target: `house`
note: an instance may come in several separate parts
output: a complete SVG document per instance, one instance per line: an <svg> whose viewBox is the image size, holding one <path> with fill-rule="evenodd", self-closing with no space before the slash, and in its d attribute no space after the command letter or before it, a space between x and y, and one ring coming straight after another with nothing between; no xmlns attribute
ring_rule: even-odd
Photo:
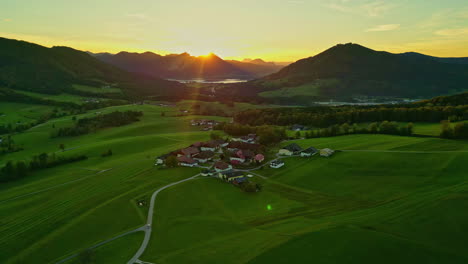
<svg viewBox="0 0 468 264"><path fill-rule="evenodd" d="M262 147L262 145L253 143L246 143L238 141L232 141L227 145L227 149L230 151L235 151L240 149L245 150L250 150L255 152L259 151Z"/></svg>
<svg viewBox="0 0 468 264"><path fill-rule="evenodd" d="M205 163L213 159L213 158L215 154L213 151L203 151L193 156L193 159L201 163Z"/></svg>
<svg viewBox="0 0 468 264"><path fill-rule="evenodd" d="M285 165L284 161L280 160L275 160L271 162L270 165L271 168L277 168L275 169L283 167Z"/></svg>
<svg viewBox="0 0 468 264"><path fill-rule="evenodd" d="M242 150L238 150L233 153L232 154L229 158L231 162L231 164L236 165L243 163L247 160L246 159L242 152Z"/></svg>
<svg viewBox="0 0 468 264"><path fill-rule="evenodd" d="M335 151L331 149L327 148L323 149L321 149L320 152L320 156L325 157L329 157L333 155Z"/></svg>
<svg viewBox="0 0 468 264"><path fill-rule="evenodd" d="M211 141L203 143L202 144L200 149L203 151L212 151L212 152L216 151L216 150L218 146L215 142Z"/></svg>
<svg viewBox="0 0 468 264"><path fill-rule="evenodd" d="M201 147L203 143L201 142L196 142L192 144L191 147L200 148Z"/></svg>
<svg viewBox="0 0 468 264"><path fill-rule="evenodd" d="M311 157L311 156L316 154L318 151L317 149L313 147L310 147L304 150L300 153L301 157Z"/></svg>
<svg viewBox="0 0 468 264"><path fill-rule="evenodd" d="M239 177L241 178L237 178L232 181L232 184L236 185L240 185L240 184L248 181L248 178L246 177Z"/></svg>
<svg viewBox="0 0 468 264"><path fill-rule="evenodd" d="M228 146L229 142L225 141L227 140L220 139L216 139L218 140L211 140L211 142L212 142L218 146L220 148L222 148Z"/></svg>
<svg viewBox="0 0 468 264"><path fill-rule="evenodd" d="M299 124L294 124L291 128L291 130L296 131L302 131L308 129L304 126Z"/></svg>
<svg viewBox="0 0 468 264"><path fill-rule="evenodd" d="M228 182L231 182L237 179L244 178L245 178L244 173L240 171L228 170L230 171L220 172L218 177Z"/></svg>
<svg viewBox="0 0 468 264"><path fill-rule="evenodd" d="M257 135L255 134L249 134L246 136L244 136L240 138L240 141L246 143L255 143L257 139Z"/></svg>
<svg viewBox="0 0 468 264"><path fill-rule="evenodd" d="M232 169L232 166L231 165L227 163L222 161L219 161L214 164L214 168L216 172L220 172L230 170Z"/></svg>
<svg viewBox="0 0 468 264"><path fill-rule="evenodd" d="M286 146L279 150L278 154L284 156L290 156L294 154L296 154L302 151L302 148L298 145L295 143L293 143Z"/></svg>
<svg viewBox="0 0 468 264"><path fill-rule="evenodd" d="M179 161L179 165L181 166L190 167L194 167L198 165L197 161L189 157L185 156L181 156L176 159Z"/></svg>
<svg viewBox="0 0 468 264"><path fill-rule="evenodd" d="M167 154L165 154L160 156L156 158L155 165L160 165L164 164L167 158L168 157L172 154L169 153Z"/></svg>
<svg viewBox="0 0 468 264"><path fill-rule="evenodd" d="M182 149L180 152L179 156L193 157L192 156L199 153L200 152L198 148L194 147L187 147L189 148Z"/></svg>
<svg viewBox="0 0 468 264"><path fill-rule="evenodd" d="M201 175L204 176L213 176L215 173L213 170L205 169L204 168L201 172Z"/></svg>
<svg viewBox="0 0 468 264"><path fill-rule="evenodd" d="M259 163L263 162L265 158L263 154L257 154L256 156L255 154L254 160L258 163Z"/></svg>

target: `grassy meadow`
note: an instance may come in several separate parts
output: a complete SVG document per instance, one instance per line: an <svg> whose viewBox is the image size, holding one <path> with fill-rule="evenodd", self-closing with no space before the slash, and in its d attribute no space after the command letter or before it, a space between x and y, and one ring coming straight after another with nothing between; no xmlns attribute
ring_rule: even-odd
<svg viewBox="0 0 468 264"><path fill-rule="evenodd" d="M254 178L263 183L263 190L256 194L245 194L231 186L212 179L201 179L179 185L164 191L158 199L156 205L159 209L156 218L154 233L149 248L142 257L147 261L161 263L218 263L221 258L226 263L292 263L303 261L322 263L374 263L376 258L384 258L381 263L415 263L421 260L430 263L465 263L468 259L462 248L468 241L464 235L468 230L468 215L462 208L468 201L466 176L462 167L468 160L468 142L425 138L418 138L378 135L355 135L332 138L314 139L298 141L303 147L310 146L375 151L397 151L393 152L339 152L331 158L286 158L286 166L280 169L264 169L256 172L269 179ZM441 150L461 151L444 153L425 153L421 152ZM236 258L225 257L235 251ZM416 153L406 151L421 151Z"/></svg>
<svg viewBox="0 0 468 264"><path fill-rule="evenodd" d="M468 255L465 251L468 215L464 209L468 201L468 182L464 167L468 159L468 141L381 135L351 135L335 137L295 140L301 147L332 148L340 151L330 158L287 158L285 167L278 169L265 168L256 171L253 180L263 185L260 193L245 193L231 185L212 178L201 177L164 190L157 196L151 241L141 260L153 263L209 263L248 264L309 262L320 263L467 263ZM13 136L16 143L24 147L23 151L0 156L0 166L9 160L26 160L43 152L59 155L88 155L87 160L38 171L18 181L0 184L0 263L53 263L103 241L139 227L145 223L148 207L136 205L139 200L147 201L155 190L168 184L197 174L199 169L184 168L158 169L153 166L155 156L210 138L208 133L190 125L191 118L230 120L223 117L162 115L178 108L150 105L125 105L90 111L77 118L115 111L136 110L145 112L140 121L124 126L105 129L78 137L51 138L52 131L74 124L71 116L57 118ZM95 263L125 263L135 253L143 239L143 233L139 232L115 240L94 250ZM414 129L436 130L439 124L416 125ZM14 115L14 104L7 107L1 104L7 117ZM100 155L109 149L114 153L109 158ZM59 149L60 144L65 144L65 152ZM76 258L66 263L79 263Z"/></svg>

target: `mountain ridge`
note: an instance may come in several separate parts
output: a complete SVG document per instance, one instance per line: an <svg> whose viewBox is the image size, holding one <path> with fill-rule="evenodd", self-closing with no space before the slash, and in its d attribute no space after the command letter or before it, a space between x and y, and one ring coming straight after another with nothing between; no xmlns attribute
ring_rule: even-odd
<svg viewBox="0 0 468 264"><path fill-rule="evenodd" d="M276 72L284 66L267 63L261 63L258 61L255 63L232 60L225 60L214 54L210 54L203 56L192 56L186 52L179 54L160 55L152 52L136 53L122 51L114 55L106 54L100 54L94 55L100 60L107 63L128 71L142 73L156 77L168 79L240 79L250 80Z"/></svg>
<svg viewBox="0 0 468 264"><path fill-rule="evenodd" d="M123 89L128 94L151 95L175 95L187 88L182 84L140 74L130 73L108 64L104 63L85 52L68 47L56 46L49 48L29 42L4 38L0 38L0 87L30 91L35 92L56 94L66 92L73 92L72 84L78 84L100 86L112 83Z"/></svg>

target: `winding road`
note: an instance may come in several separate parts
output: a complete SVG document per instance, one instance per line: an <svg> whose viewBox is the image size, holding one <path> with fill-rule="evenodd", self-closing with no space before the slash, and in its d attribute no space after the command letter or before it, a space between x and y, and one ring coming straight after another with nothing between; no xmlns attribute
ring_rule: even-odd
<svg viewBox="0 0 468 264"><path fill-rule="evenodd" d="M128 264L141 263L145 263L140 260L139 259L144 252L148 245L151 235L153 218L154 210L155 200L158 194L162 191L168 188L181 183L194 179L200 175L200 173L189 178L176 182L167 185L158 189L152 194L147 219L146 225L140 228L145 232L145 236L143 241L140 247L136 253L127 263Z"/></svg>

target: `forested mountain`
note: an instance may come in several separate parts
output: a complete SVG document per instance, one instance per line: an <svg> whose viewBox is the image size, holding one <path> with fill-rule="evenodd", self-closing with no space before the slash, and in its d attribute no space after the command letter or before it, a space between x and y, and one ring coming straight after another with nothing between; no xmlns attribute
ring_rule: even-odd
<svg viewBox="0 0 468 264"><path fill-rule="evenodd" d="M87 53L66 47L58 47L48 48L38 45L22 41L0 38L0 87L44 93L55 94L65 92L73 92L72 84L81 84L100 87L111 84L123 90L128 95L145 95L168 96L183 94L187 88L182 84L140 74L130 73L102 62Z"/></svg>
<svg viewBox="0 0 468 264"><path fill-rule="evenodd" d="M426 55L420 53L412 52L408 52L406 53L402 53L401 55L411 56L416 57L430 59L440 62L456 64L468 64L468 57L458 57L460 58L454 57L437 57Z"/></svg>
<svg viewBox="0 0 468 264"><path fill-rule="evenodd" d="M271 75L247 83L229 86L219 90L218 93L259 95L274 101L286 101L290 103L334 99L348 99L361 96L376 96L414 98L425 98L452 93L461 92L468 88L468 65L462 64L455 59L444 59L411 53L397 54L373 50L356 44L340 44L312 57L300 60ZM444 60L452 63L442 62Z"/></svg>
<svg viewBox="0 0 468 264"><path fill-rule="evenodd" d="M272 63L262 63L258 60L250 62L244 62L232 60L224 60L214 54L196 57L187 53L177 54L172 54L164 56L150 52L138 53L121 52L114 55L106 53L94 55L100 60L118 67L127 71L141 73L157 77L169 79L181 79L185 80L198 78L207 79L231 79L235 78L242 79L252 79L264 76L275 72L283 67Z"/></svg>

